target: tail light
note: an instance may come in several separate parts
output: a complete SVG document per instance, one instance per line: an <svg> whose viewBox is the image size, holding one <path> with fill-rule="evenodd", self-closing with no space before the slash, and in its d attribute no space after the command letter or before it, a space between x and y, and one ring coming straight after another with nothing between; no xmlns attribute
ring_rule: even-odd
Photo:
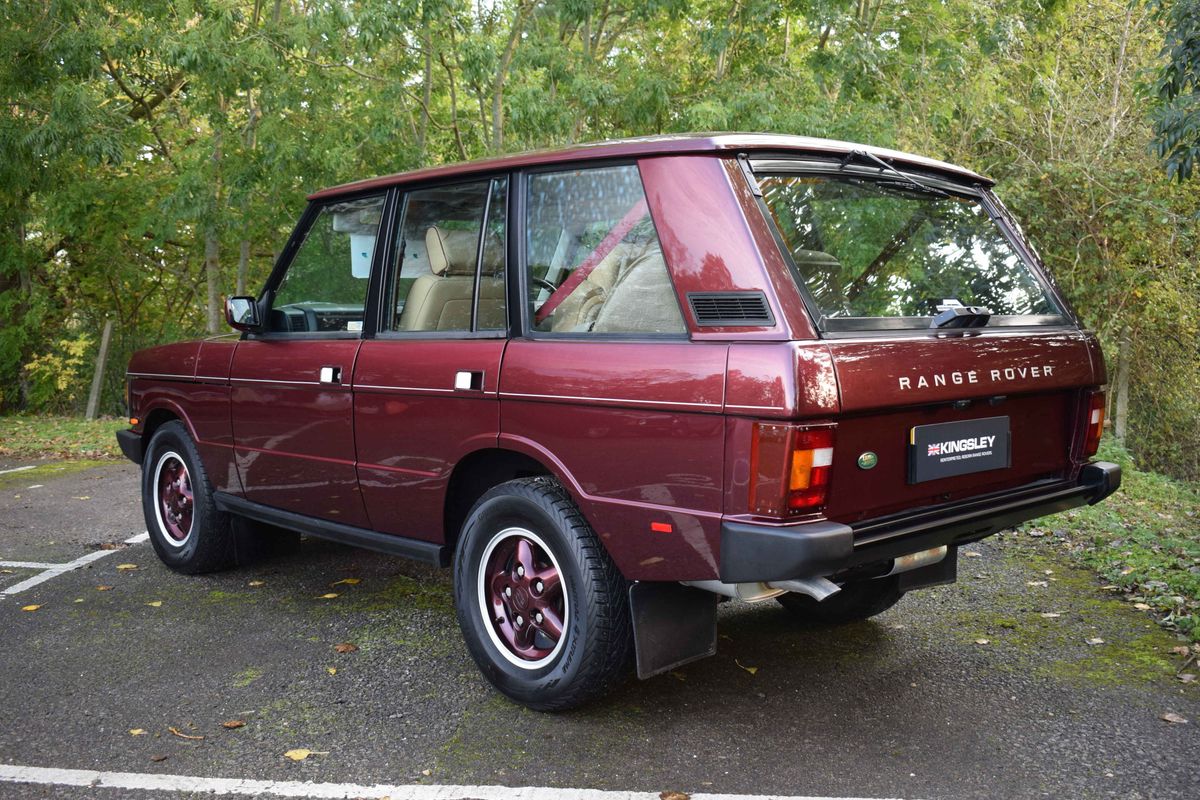
<svg viewBox="0 0 1200 800"><path fill-rule="evenodd" d="M752 437L749 500L751 513L766 516L783 517L820 510L826 503L833 452L834 430L832 426L810 427L790 424L761 422L754 425Z"/></svg>
<svg viewBox="0 0 1200 800"><path fill-rule="evenodd" d="M1097 453L1103 430L1106 398L1104 391L1094 391L1091 396L1088 413L1086 435L1084 442L1083 457L1087 458L1093 456Z"/></svg>

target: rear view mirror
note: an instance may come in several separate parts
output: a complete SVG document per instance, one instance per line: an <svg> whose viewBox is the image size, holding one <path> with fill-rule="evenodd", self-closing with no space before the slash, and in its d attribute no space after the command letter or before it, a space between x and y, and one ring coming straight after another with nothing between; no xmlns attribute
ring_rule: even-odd
<svg viewBox="0 0 1200 800"><path fill-rule="evenodd" d="M247 296L236 296L226 299L225 312L227 323L236 330L248 332L257 332L261 326L256 298Z"/></svg>

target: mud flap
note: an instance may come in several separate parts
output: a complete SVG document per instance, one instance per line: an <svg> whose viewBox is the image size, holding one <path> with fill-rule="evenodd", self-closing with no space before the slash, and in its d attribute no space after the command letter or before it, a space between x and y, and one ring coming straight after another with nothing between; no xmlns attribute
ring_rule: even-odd
<svg viewBox="0 0 1200 800"><path fill-rule="evenodd" d="M645 679L682 665L715 654L717 641L716 622L718 598L715 594L676 583L660 582L638 582L630 586L629 594L635 644L638 678Z"/></svg>
<svg viewBox="0 0 1200 800"><path fill-rule="evenodd" d="M241 516L231 515L230 520L234 537L234 551L236 564L241 567L252 566L279 557L298 553L302 534L275 526L250 520Z"/></svg>

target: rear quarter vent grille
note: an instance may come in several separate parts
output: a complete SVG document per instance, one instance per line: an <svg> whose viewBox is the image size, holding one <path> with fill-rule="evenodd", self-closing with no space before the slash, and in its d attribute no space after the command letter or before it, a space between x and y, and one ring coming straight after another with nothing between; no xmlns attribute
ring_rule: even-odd
<svg viewBox="0 0 1200 800"><path fill-rule="evenodd" d="M774 319L763 293L759 291L736 292L688 293L688 300L698 326L774 326Z"/></svg>

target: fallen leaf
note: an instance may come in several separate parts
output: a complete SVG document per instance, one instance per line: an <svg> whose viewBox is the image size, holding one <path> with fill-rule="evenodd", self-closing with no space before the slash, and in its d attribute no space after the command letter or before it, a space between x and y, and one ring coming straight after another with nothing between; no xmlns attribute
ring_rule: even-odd
<svg viewBox="0 0 1200 800"><path fill-rule="evenodd" d="M78 598L73 601L75 603L83 603L84 601L84 599L82 598Z"/></svg>
<svg viewBox="0 0 1200 800"><path fill-rule="evenodd" d="M0 569L0 574L14 574L14 570L8 569Z"/></svg>
<svg viewBox="0 0 1200 800"><path fill-rule="evenodd" d="M336 586L341 584L352 585L356 585L360 583L361 579L352 577L350 578L345 578L337 581L330 584L330 586Z"/></svg>
<svg viewBox="0 0 1200 800"><path fill-rule="evenodd" d="M1061 614L1056 612L1044 612L1040 614L1043 618L1052 619L1061 617Z"/></svg>
<svg viewBox="0 0 1200 800"><path fill-rule="evenodd" d="M1179 646L1171 648L1171 652L1175 654L1185 656L1190 654L1190 648L1185 645L1183 646Z"/></svg>
<svg viewBox="0 0 1200 800"><path fill-rule="evenodd" d="M74 499L81 500L89 500L92 498L89 496L79 496L74 498Z"/></svg>
<svg viewBox="0 0 1200 800"><path fill-rule="evenodd" d="M112 551L122 549L124 549L126 545L116 542L106 542L99 544L98 549L106 551Z"/></svg>
<svg viewBox="0 0 1200 800"><path fill-rule="evenodd" d="M147 734L146 730L138 728L134 728L129 730L129 734L132 736L138 736Z"/></svg>
<svg viewBox="0 0 1200 800"><path fill-rule="evenodd" d="M687 680L686 675L680 672L676 671L671 671L669 674L676 679L682 682Z"/></svg>
<svg viewBox="0 0 1200 800"><path fill-rule="evenodd" d="M109 585L100 585L96 586L96 591L110 591L113 587Z"/></svg>
<svg viewBox="0 0 1200 800"><path fill-rule="evenodd" d="M982 558L982 553L975 551L966 551L961 554L968 558Z"/></svg>
<svg viewBox="0 0 1200 800"><path fill-rule="evenodd" d="M1185 673L1178 675L1178 679L1183 683L1193 683L1197 680L1197 676L1192 673Z"/></svg>
<svg viewBox="0 0 1200 800"><path fill-rule="evenodd" d="M1104 644L1105 640L1099 637L1094 637L1086 640L1086 644L1093 646Z"/></svg>
<svg viewBox="0 0 1200 800"><path fill-rule="evenodd" d="M1030 587L1047 587L1048 585L1047 581L1029 581L1025 584Z"/></svg>
<svg viewBox="0 0 1200 800"><path fill-rule="evenodd" d="M429 769L425 769L421 771L421 775L428 777L432 775L432 770Z"/></svg>
<svg viewBox="0 0 1200 800"><path fill-rule="evenodd" d="M31 605L22 606L21 610L25 612L33 612L38 610L42 605L33 604Z"/></svg>
<svg viewBox="0 0 1200 800"><path fill-rule="evenodd" d="M328 751L323 752L310 750L305 748L299 748L287 751L283 756L294 761L302 761L313 755L329 755Z"/></svg>
<svg viewBox="0 0 1200 800"><path fill-rule="evenodd" d="M735 659L735 664L745 671L752 675L753 675L758 671L759 667L749 667L742 665L739 661Z"/></svg>
<svg viewBox="0 0 1200 800"><path fill-rule="evenodd" d="M150 760L157 763L167 760L168 756L164 754L151 755Z"/></svg>
<svg viewBox="0 0 1200 800"><path fill-rule="evenodd" d="M119 571L130 571L138 569L138 565L134 564L126 563L117 565L116 569Z"/></svg>
<svg viewBox="0 0 1200 800"><path fill-rule="evenodd" d="M1133 607L1137 610L1142 611L1146 611L1151 609L1151 606L1145 603L1138 602L1140 603L1135 603Z"/></svg>
<svg viewBox="0 0 1200 800"><path fill-rule="evenodd" d="M148 606L157 608L163 606L163 601L158 600L156 601L147 602L146 605Z"/></svg>
<svg viewBox="0 0 1200 800"><path fill-rule="evenodd" d="M241 728L245 726L245 722L241 720L229 720L221 723L223 728L231 730Z"/></svg>
<svg viewBox="0 0 1200 800"><path fill-rule="evenodd" d="M248 586L253 587L257 587L265 585L265 581L256 580L248 582Z"/></svg>
<svg viewBox="0 0 1200 800"><path fill-rule="evenodd" d="M339 596L337 593L327 593L320 596L316 599L333 599Z"/></svg>
<svg viewBox="0 0 1200 800"><path fill-rule="evenodd" d="M690 800L690 794L678 791L669 790L660 792L659 796L660 800Z"/></svg>
<svg viewBox="0 0 1200 800"><path fill-rule="evenodd" d="M1054 570L1050 569L1045 569L1047 570L1043 570L1043 574L1046 575L1050 575L1054 574Z"/></svg>
<svg viewBox="0 0 1200 800"><path fill-rule="evenodd" d="M337 674L337 668L332 667L328 667L327 670L328 674L332 676Z"/></svg>
<svg viewBox="0 0 1200 800"><path fill-rule="evenodd" d="M974 643L978 645L986 645L990 644L990 640L985 638L981 638L974 640Z"/></svg>
<svg viewBox="0 0 1200 800"><path fill-rule="evenodd" d="M333 649L339 653L349 653L356 652L359 648L354 644L345 642L334 645Z"/></svg>
<svg viewBox="0 0 1200 800"><path fill-rule="evenodd" d="M180 738L197 741L203 740L206 738L202 735L189 735L184 733L175 727L169 727L168 731L172 734Z"/></svg>
<svg viewBox="0 0 1200 800"><path fill-rule="evenodd" d="M1160 715L1160 719L1166 722L1174 724L1187 724L1188 720L1177 713L1171 712L1166 712Z"/></svg>

